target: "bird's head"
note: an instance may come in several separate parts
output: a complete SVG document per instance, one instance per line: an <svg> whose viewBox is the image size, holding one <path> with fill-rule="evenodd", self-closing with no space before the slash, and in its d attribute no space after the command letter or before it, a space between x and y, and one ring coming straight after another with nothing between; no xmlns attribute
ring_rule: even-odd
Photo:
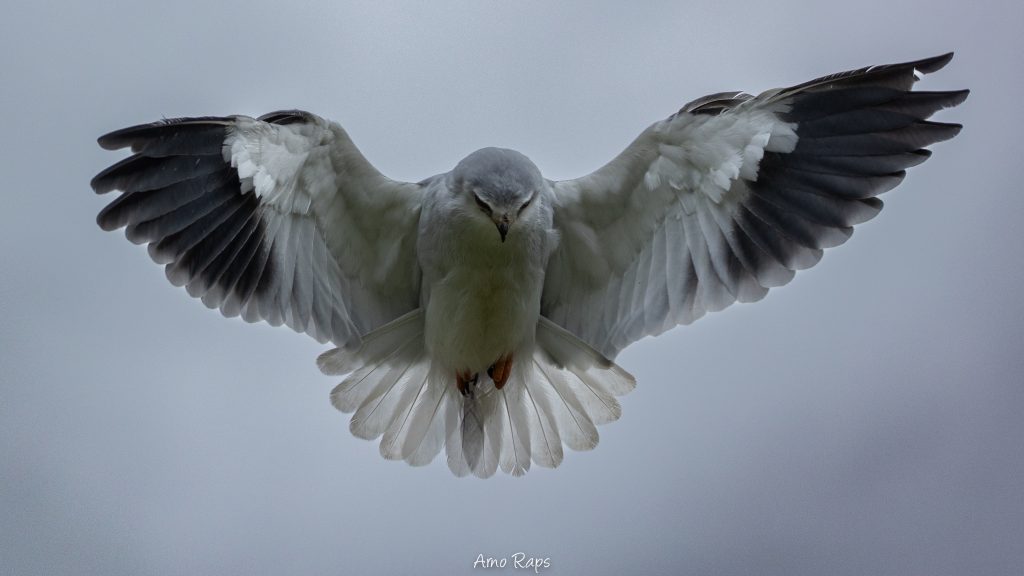
<svg viewBox="0 0 1024 576"><path fill-rule="evenodd" d="M498 148L484 148L469 155L458 164L452 174L455 184L455 192L467 205L471 212L475 210L493 222L503 242L514 224L537 200L544 182L539 170L527 157L516 151Z"/></svg>

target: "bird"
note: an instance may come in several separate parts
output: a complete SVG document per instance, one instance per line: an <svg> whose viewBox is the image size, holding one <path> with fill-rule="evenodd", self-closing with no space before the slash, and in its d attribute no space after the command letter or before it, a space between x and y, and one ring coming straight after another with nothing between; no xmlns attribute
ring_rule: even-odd
<svg viewBox="0 0 1024 576"><path fill-rule="evenodd" d="M97 139L104 150L130 149L131 155L98 173L90 183L96 193L119 192L96 216L102 230L124 229L129 241L144 245L172 283L225 316L282 325L334 346L316 359L321 372L341 378L330 394L332 405L351 416L349 428L356 437L378 441L383 458L427 466L442 452L455 476L523 475L531 466L558 467L565 450L588 451L598 444L597 426L617 420L622 412L618 398L635 388L635 378L614 361L624 347L740 302L755 302L820 260L824 250L845 243L857 225L875 217L884 206L878 196L900 184L908 169L930 158L929 146L957 135L962 125L928 120L935 112L964 103L969 90L918 91L913 83L951 62L950 53L916 61L860 68L761 93L723 92L699 98L643 130L618 156L588 175L564 181L548 180L527 156L511 149L485 148L467 155L451 170L414 183L389 179L368 162L341 125L301 110L283 110L254 118L242 115L172 118L116 130Z"/></svg>

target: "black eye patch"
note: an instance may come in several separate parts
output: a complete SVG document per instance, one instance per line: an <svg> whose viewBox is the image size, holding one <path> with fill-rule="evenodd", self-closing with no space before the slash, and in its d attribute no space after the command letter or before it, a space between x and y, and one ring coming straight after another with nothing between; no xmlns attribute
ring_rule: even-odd
<svg viewBox="0 0 1024 576"><path fill-rule="evenodd" d="M535 192L534 192L529 199L525 201L521 207L520 207L518 212L521 214L533 201L536 197L537 193Z"/></svg>
<svg viewBox="0 0 1024 576"><path fill-rule="evenodd" d="M483 211L488 215L492 215L492 210L490 206L485 202L474 192L473 195L474 199L479 207Z"/></svg>

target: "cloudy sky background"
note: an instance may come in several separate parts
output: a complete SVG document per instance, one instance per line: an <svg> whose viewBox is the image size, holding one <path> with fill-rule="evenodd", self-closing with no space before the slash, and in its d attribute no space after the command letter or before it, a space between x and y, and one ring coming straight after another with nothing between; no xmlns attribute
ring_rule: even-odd
<svg viewBox="0 0 1024 576"><path fill-rule="evenodd" d="M510 557L515 551L551 559L550 574L662 573L790 575L1019 574L1024 564L1024 391L1024 306L1018 292L1024 278L1020 141L1024 8L1017 2L771 2L753 6L602 2L441 2L352 6L345 2L97 2L58 5L14 0L0 18L0 105L3 111L0 309L0 574L470 574L476 556ZM90 177L122 156L98 149L94 138L110 130L163 117L306 109L341 122L370 160L391 177L415 180L450 169L467 153L489 144L520 149L551 178L579 177L610 159L646 126L696 97L721 90L758 91L864 65L918 58L956 50L951 66L918 84L924 89L973 89L967 104L939 116L967 127L886 197L886 210L815 267L755 305L741 305L627 349L617 360L639 379L619 422L601 428L602 442L592 453L569 453L557 470L534 469L525 478L455 479L440 458L424 470L380 459L376 444L350 437L347 418L327 402L334 380L319 373L313 360L325 347L290 331L224 319L169 285L143 249L95 226L94 215L108 201L88 189Z"/></svg>

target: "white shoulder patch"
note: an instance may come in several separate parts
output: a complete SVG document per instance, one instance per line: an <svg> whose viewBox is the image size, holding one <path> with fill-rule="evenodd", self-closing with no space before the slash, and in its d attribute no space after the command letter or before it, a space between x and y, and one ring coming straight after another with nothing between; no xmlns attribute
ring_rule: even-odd
<svg viewBox="0 0 1024 576"><path fill-rule="evenodd" d="M312 200L311 195L326 181L333 183L335 176L328 151L323 147L331 140L331 132L316 124L300 124L276 125L240 116L233 127L229 128L223 149L223 157L238 171L243 193L254 191L263 202L274 206L283 212L307 213Z"/></svg>
<svg viewBox="0 0 1024 576"><path fill-rule="evenodd" d="M658 155L651 163L644 175L644 184L651 192L667 186L679 199L687 213L692 213L692 194L703 194L716 204L721 203L737 179L756 181L758 166L766 151L786 153L793 150L797 140L795 124L783 122L772 111L741 109L729 113L713 116L678 115L656 126L656 132L659 136Z"/></svg>

